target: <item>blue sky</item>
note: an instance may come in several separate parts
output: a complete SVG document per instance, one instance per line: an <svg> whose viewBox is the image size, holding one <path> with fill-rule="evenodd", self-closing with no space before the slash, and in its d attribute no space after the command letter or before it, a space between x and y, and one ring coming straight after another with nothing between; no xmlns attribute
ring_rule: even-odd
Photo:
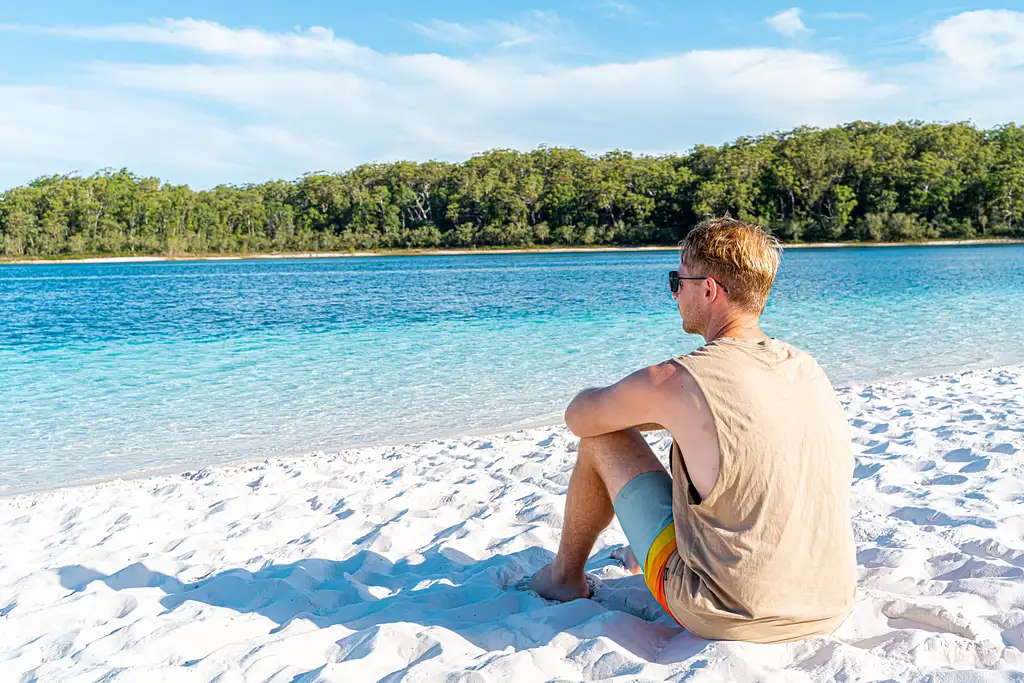
<svg viewBox="0 0 1024 683"><path fill-rule="evenodd" d="M311 170L343 170L364 162L430 158L460 160L489 148L571 145L596 153L615 148L659 154L802 125L826 126L853 120L971 120L984 127L1020 119L1024 108L1024 6L968 4L937 6L917 2L803 3L798 6L743 2L696 3L610 0L546 2L330 2L309 0L172 2L145 0L93 3L36 1L0 7L0 189L22 184L41 175L126 166L136 172L198 187L296 177Z"/></svg>

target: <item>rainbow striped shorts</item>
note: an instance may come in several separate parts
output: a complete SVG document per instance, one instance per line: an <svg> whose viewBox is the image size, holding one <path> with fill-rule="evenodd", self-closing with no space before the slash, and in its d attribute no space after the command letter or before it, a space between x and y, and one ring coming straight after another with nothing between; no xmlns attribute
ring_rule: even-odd
<svg viewBox="0 0 1024 683"><path fill-rule="evenodd" d="M666 601L664 578L667 565L677 546L672 511L672 479L665 471L652 471L637 476L624 485L614 500L615 513L630 543L630 547L643 570L645 581L658 603L672 616Z"/></svg>

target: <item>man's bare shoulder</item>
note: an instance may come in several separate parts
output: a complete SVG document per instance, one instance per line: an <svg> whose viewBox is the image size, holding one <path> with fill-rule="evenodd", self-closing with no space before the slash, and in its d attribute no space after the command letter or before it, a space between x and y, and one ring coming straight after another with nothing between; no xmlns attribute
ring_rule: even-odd
<svg viewBox="0 0 1024 683"><path fill-rule="evenodd" d="M646 368L655 384L669 390L680 391L691 391L699 388L693 376L681 361L675 357Z"/></svg>
<svg viewBox="0 0 1024 683"><path fill-rule="evenodd" d="M701 388L694 377L677 358L672 358L647 368L653 382L658 388L659 398L675 415L684 418L704 409L706 405Z"/></svg>

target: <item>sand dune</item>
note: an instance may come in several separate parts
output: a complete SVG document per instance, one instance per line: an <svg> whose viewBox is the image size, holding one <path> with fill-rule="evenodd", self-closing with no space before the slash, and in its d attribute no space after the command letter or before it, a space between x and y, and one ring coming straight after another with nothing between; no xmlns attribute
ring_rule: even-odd
<svg viewBox="0 0 1024 683"><path fill-rule="evenodd" d="M1024 681L1024 629L1024 368L1007 368L915 380L845 386L840 392L854 429L857 470L852 486L860 588L856 610L834 635L782 646L704 641L678 628L655 604L639 577L628 576L609 553L626 540L616 524L604 534L589 567L599 586L594 599L558 605L516 587L551 558L557 544L565 489L574 459L575 441L564 428L532 429L504 435L350 451L60 490L0 500L0 680L5 681L478 681L533 680L854 681ZM668 438L652 433L649 441L663 454Z"/></svg>

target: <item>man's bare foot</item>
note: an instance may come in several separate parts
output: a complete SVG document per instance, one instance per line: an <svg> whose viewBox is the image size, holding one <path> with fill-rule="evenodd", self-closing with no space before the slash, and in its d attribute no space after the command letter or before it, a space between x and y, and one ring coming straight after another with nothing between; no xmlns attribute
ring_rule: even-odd
<svg viewBox="0 0 1024 683"><path fill-rule="evenodd" d="M621 562L627 570L634 575L642 573L642 568L639 564L630 546L622 546L611 551L611 557Z"/></svg>
<svg viewBox="0 0 1024 683"><path fill-rule="evenodd" d="M553 564L548 564L537 573L529 583L529 588L545 599L567 602L572 600L590 597L590 588L583 574L576 580L557 580L553 573Z"/></svg>

